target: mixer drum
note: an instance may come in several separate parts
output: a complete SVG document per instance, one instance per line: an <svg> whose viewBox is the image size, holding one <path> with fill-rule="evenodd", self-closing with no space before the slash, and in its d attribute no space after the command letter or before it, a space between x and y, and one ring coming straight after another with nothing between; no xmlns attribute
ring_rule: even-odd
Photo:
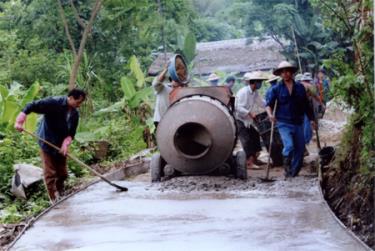
<svg viewBox="0 0 375 251"><path fill-rule="evenodd" d="M217 100L206 96L195 95L181 99L170 107L159 123L156 136L160 153L164 160L174 168L184 174L197 175L206 174L211 172L224 163L232 154L236 139L236 131L235 120L227 107Z"/></svg>

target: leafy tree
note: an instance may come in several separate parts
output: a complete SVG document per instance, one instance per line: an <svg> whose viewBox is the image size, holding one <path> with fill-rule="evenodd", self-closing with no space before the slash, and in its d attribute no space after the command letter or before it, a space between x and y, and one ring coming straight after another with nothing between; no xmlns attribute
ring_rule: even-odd
<svg viewBox="0 0 375 251"><path fill-rule="evenodd" d="M321 18L308 1L304 0L289 0L285 1L279 0L264 1L256 0L252 0L253 4L248 7L247 25L246 29L248 37L261 36L259 37L270 36L281 45L286 56L295 61L298 62L297 53L301 59L302 71L316 70L320 63L331 54L333 50L337 49L338 43L330 43L331 39L331 34L330 30L323 27Z"/></svg>
<svg viewBox="0 0 375 251"><path fill-rule="evenodd" d="M375 173L375 139L374 135L375 129L373 122L375 118L374 87L374 67L373 62L374 58L373 19L373 1L367 0L354 1L344 0L335 1L329 0L322 1L312 1L313 5L319 8L324 18L324 24L334 31L334 39L340 39L345 37L351 41L350 46L345 47L335 51L329 59L325 60L325 66L333 72L334 76L333 82L335 95L344 100L355 111L351 122L362 137L355 139L359 141L361 155L359 160L351 160L355 163L359 162L363 171L370 172L374 177ZM349 134L354 132L350 131Z"/></svg>

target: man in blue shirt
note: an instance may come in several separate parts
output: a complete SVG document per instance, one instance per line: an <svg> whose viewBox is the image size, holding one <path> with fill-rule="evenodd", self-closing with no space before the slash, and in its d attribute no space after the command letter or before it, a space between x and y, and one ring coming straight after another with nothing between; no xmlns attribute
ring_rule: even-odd
<svg viewBox="0 0 375 251"><path fill-rule="evenodd" d="M39 140L39 144L41 149L41 156L44 166L44 178L50 200L52 204L61 197L64 189L64 182L68 176L66 164L66 155L69 147L75 135L78 124L79 118L78 108L86 98L86 93L79 89L74 89L69 92L67 96L50 97L29 103L17 117L15 127L19 131L23 131L23 126L29 113L33 112L44 115L42 120L39 125L37 133L39 137L50 142L55 145L60 146L62 150L58 151Z"/></svg>
<svg viewBox="0 0 375 251"><path fill-rule="evenodd" d="M298 175L303 163L303 154L305 145L303 128L304 116L306 113L314 129L315 127L314 114L309 104L305 89L303 85L294 81L293 75L297 70L297 68L288 62L282 61L273 73L274 75L281 76L282 80L276 85L271 88L266 106L266 110L271 121L276 122L279 132L283 142L283 151L285 175L287 177L294 177ZM276 112L274 118L272 109L276 106Z"/></svg>

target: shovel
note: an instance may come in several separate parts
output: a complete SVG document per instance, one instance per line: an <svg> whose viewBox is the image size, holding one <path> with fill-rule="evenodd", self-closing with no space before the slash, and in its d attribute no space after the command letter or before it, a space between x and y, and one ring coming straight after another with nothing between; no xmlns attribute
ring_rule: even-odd
<svg viewBox="0 0 375 251"><path fill-rule="evenodd" d="M68 153L67 152L67 156L82 167L89 169L90 171L107 183L112 186L116 188L120 192L128 191L128 188L116 184L112 182L105 177L94 169L84 163L74 156ZM59 151L60 151L60 148L53 144L28 131L24 129L23 131L35 138L43 142L53 148Z"/></svg>
<svg viewBox="0 0 375 251"><path fill-rule="evenodd" d="M270 139L269 150L268 152L269 154L267 162L266 174L265 178L261 178L261 181L264 182L272 182L276 181L274 179L270 179L269 177L270 163L272 148L273 143L274 129L275 124L273 120L271 123L271 132ZM277 107L277 101L276 99L275 104L273 111L273 116L274 118L275 114Z"/></svg>

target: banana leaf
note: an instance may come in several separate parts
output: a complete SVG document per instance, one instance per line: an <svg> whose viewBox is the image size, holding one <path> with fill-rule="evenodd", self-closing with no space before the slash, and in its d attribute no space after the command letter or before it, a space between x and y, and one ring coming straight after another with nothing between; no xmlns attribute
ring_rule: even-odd
<svg viewBox="0 0 375 251"><path fill-rule="evenodd" d="M142 70L139 62L136 56L133 55L130 59L130 63L129 64L132 74L134 75L137 80L137 87L139 88L143 87L143 86L145 82L145 76Z"/></svg>
<svg viewBox="0 0 375 251"><path fill-rule="evenodd" d="M195 55L196 47L196 39L194 33L190 32L186 35L186 37L184 43L184 45L183 52L188 64L193 60L196 54Z"/></svg>
<svg viewBox="0 0 375 251"><path fill-rule="evenodd" d="M35 131L37 124L38 115L34 113L32 113L28 115L27 118L25 125L25 129L32 132Z"/></svg>
<svg viewBox="0 0 375 251"><path fill-rule="evenodd" d="M2 115L0 119L0 123L7 123L12 124L13 122L14 121L10 121L15 117L15 115L20 109L20 108L17 103L15 96L11 95L9 95L3 104L4 107Z"/></svg>
<svg viewBox="0 0 375 251"><path fill-rule="evenodd" d="M37 82L36 82L30 86L23 98L21 102L21 107L23 107L28 103L32 101L36 97L40 90L40 84Z"/></svg>
<svg viewBox="0 0 375 251"><path fill-rule="evenodd" d="M128 101L132 99L136 92L133 81L128 77L125 76L121 78L121 86L124 93L124 100Z"/></svg>
<svg viewBox="0 0 375 251"><path fill-rule="evenodd" d="M9 93L8 89L4 86L2 85L0 85L0 90L1 100L5 100Z"/></svg>
<svg viewBox="0 0 375 251"><path fill-rule="evenodd" d="M142 102L143 101L147 100L148 97L153 94L153 89L150 87L148 87L141 90L139 90L129 102L129 107L132 109L137 108Z"/></svg>
<svg viewBox="0 0 375 251"><path fill-rule="evenodd" d="M123 101L119 101L108 107L101 109L97 111L92 115L97 116L108 113L112 113L122 111L120 110L124 107L124 103Z"/></svg>

